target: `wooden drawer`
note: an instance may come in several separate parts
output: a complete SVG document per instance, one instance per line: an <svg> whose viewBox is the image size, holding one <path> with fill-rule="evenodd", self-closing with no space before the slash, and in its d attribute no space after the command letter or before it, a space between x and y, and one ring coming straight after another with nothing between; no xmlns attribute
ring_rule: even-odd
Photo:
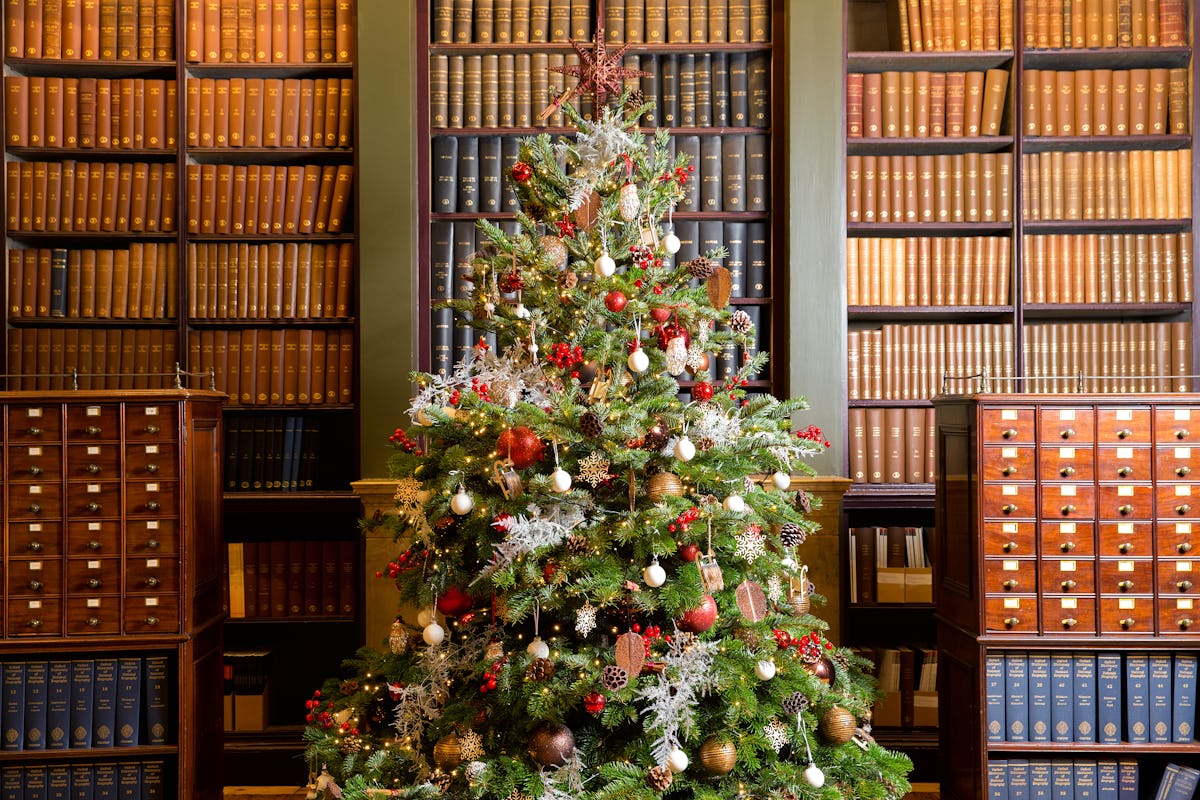
<svg viewBox="0 0 1200 800"><path fill-rule="evenodd" d="M1098 555L1114 558L1143 558L1152 556L1154 545L1152 527L1153 523L1147 521L1131 522L1103 522L1099 524Z"/></svg>
<svg viewBox="0 0 1200 800"><path fill-rule="evenodd" d="M1196 472L1196 465L1200 463L1200 445L1194 444L1178 444L1174 445L1158 445L1155 450L1155 478L1160 481L1200 479L1200 472Z"/></svg>
<svg viewBox="0 0 1200 800"><path fill-rule="evenodd" d="M983 523L983 556L1029 557L1036 554L1036 523L1029 521L1021 522L991 522Z"/></svg>
<svg viewBox="0 0 1200 800"><path fill-rule="evenodd" d="M8 593L14 597L53 597L62 595L62 577L61 570L62 564L60 558L42 558L13 560L8 563Z"/></svg>
<svg viewBox="0 0 1200 800"><path fill-rule="evenodd" d="M1079 482L1086 482L1094 480L1093 458L1093 448L1089 446L1059 445L1041 445L1039 451L1038 478L1043 481L1058 481L1069 480Z"/></svg>
<svg viewBox="0 0 1200 800"><path fill-rule="evenodd" d="M1042 521L1039 525L1041 540L1041 557L1059 556L1092 557L1095 553L1094 524L1090 522L1062 521Z"/></svg>
<svg viewBox="0 0 1200 800"><path fill-rule="evenodd" d="M170 634L178 633L179 627L179 599L177 595L163 593L159 595L135 596L126 597L124 603L124 629L126 634L151 634L155 633Z"/></svg>
<svg viewBox="0 0 1200 800"><path fill-rule="evenodd" d="M1119 445L1114 447L1104 446L1096 448L1096 481L1152 481L1153 449L1150 445L1128 446Z"/></svg>
<svg viewBox="0 0 1200 800"><path fill-rule="evenodd" d="M1200 558L1192 559L1162 559L1157 562L1157 593L1163 598L1167 600L1172 596L1185 595L1200 595Z"/></svg>
<svg viewBox="0 0 1200 800"><path fill-rule="evenodd" d="M154 479L174 478L178 477L176 446L172 443L142 443L126 447L125 474L127 478L147 480Z"/></svg>
<svg viewBox="0 0 1200 800"><path fill-rule="evenodd" d="M119 517L121 512L121 487L119 481L89 481L68 483L67 515L71 519L94 519Z"/></svg>
<svg viewBox="0 0 1200 800"><path fill-rule="evenodd" d="M121 600L119 595L87 595L67 598L66 635L118 635L120 631Z"/></svg>
<svg viewBox="0 0 1200 800"><path fill-rule="evenodd" d="M102 520L72 520L68 522L67 549L68 555L90 557L119 556L121 544L121 525L119 519L104 519Z"/></svg>
<svg viewBox="0 0 1200 800"><path fill-rule="evenodd" d="M7 635L12 637L25 636L62 636L62 601L58 598L39 599L35 598L9 599L7 606Z"/></svg>
<svg viewBox="0 0 1200 800"><path fill-rule="evenodd" d="M127 556L173 555L178 553L178 525L176 520L170 519L129 520L126 525L125 542Z"/></svg>
<svg viewBox="0 0 1200 800"><path fill-rule="evenodd" d="M1102 520L1136 519L1151 520L1154 516L1154 486L1148 483L1123 483L1119 484L1101 484L1098 489L1098 500L1096 506L1097 517Z"/></svg>
<svg viewBox="0 0 1200 800"><path fill-rule="evenodd" d="M1200 444L1200 409L1189 407L1158 406L1155 410L1155 441L1162 444L1173 442L1194 443Z"/></svg>
<svg viewBox="0 0 1200 800"><path fill-rule="evenodd" d="M8 501L6 505L6 512L9 520L56 520L61 517L62 507L62 488L60 483L46 483L22 484L10 483L8 487Z"/></svg>
<svg viewBox="0 0 1200 800"><path fill-rule="evenodd" d="M1144 634L1153 633L1155 628L1154 597L1149 595L1100 595L1099 600L1099 634Z"/></svg>
<svg viewBox="0 0 1200 800"><path fill-rule="evenodd" d="M1093 519L1095 515L1096 490L1094 484L1070 483L1043 483L1039 489L1042 519Z"/></svg>
<svg viewBox="0 0 1200 800"><path fill-rule="evenodd" d="M1039 441L1044 443L1057 442L1090 444L1095 440L1094 423L1094 410L1090 407L1044 407L1039 410L1040 424Z"/></svg>
<svg viewBox="0 0 1200 800"><path fill-rule="evenodd" d="M1052 594L1089 595L1095 592L1095 561L1091 559L1069 558L1050 558L1040 560L1041 592L1045 595Z"/></svg>
<svg viewBox="0 0 1200 800"><path fill-rule="evenodd" d="M1124 408L1101 407L1096 410L1096 426L1095 435L1097 443L1150 443L1152 439L1151 429L1152 417L1151 409L1147 406L1133 406Z"/></svg>
<svg viewBox="0 0 1200 800"><path fill-rule="evenodd" d="M78 594L121 594L121 561L118 556L108 558L68 558L67 563L67 592L69 597Z"/></svg>
<svg viewBox="0 0 1200 800"><path fill-rule="evenodd" d="M989 407L981 409L979 434L981 442L986 444L1017 443L1031 443L1035 441L1035 412L1033 406L1015 406L1013 407Z"/></svg>
<svg viewBox="0 0 1200 800"><path fill-rule="evenodd" d="M982 496L982 516L986 519L993 519L1009 517L1034 519L1035 515L1035 507L1036 485L1032 483L995 483L987 482L983 485Z"/></svg>
<svg viewBox="0 0 1200 800"><path fill-rule="evenodd" d="M1148 594L1154 591L1154 562L1149 559L1137 559L1133 558L1115 559L1101 558L1098 563L1098 591L1103 594Z"/></svg>
<svg viewBox="0 0 1200 800"><path fill-rule="evenodd" d="M69 480L77 481L118 480L121 475L120 470L121 448L119 443L109 442L105 443L72 444L68 445L67 460L67 474Z"/></svg>
<svg viewBox="0 0 1200 800"><path fill-rule="evenodd" d="M1156 538L1156 555L1160 557L1195 556L1200 556L1200 527L1190 521L1160 521L1155 524ZM1197 538L1193 540L1193 531L1195 531Z"/></svg>
<svg viewBox="0 0 1200 800"><path fill-rule="evenodd" d="M1036 449L1033 445L1011 446L985 446L981 476L984 480L991 481L1018 480L1035 480Z"/></svg>
<svg viewBox="0 0 1200 800"><path fill-rule="evenodd" d="M136 516L175 517L178 512L178 484L174 481L127 481L126 486L126 516Z"/></svg>
<svg viewBox="0 0 1200 800"><path fill-rule="evenodd" d="M178 575L179 561L174 558L149 556L151 557L131 558L126 559L126 576L125 591L126 595L145 594L177 594L179 589Z"/></svg>
<svg viewBox="0 0 1200 800"><path fill-rule="evenodd" d="M995 594L1010 593L1017 594L1032 593L1037 592L1038 560L1029 558L1011 558L995 559L989 558L984 560L984 578L983 589L985 593Z"/></svg>
<svg viewBox="0 0 1200 800"><path fill-rule="evenodd" d="M84 404L67 406L66 436L68 440L80 442L95 441L118 441L120 437L120 405L114 404Z"/></svg>
<svg viewBox="0 0 1200 800"><path fill-rule="evenodd" d="M985 626L988 632L1007 632L1025 634L1034 634L1038 632L1039 620L1039 599L1033 595L1010 595L1002 596L986 595L985 600Z"/></svg>
<svg viewBox="0 0 1200 800"><path fill-rule="evenodd" d="M9 557L14 558L38 556L43 557L54 557L60 555L62 550L61 524L57 520L46 522L9 522Z"/></svg>
<svg viewBox="0 0 1200 800"><path fill-rule="evenodd" d="M62 446L57 444L10 445L6 450L7 468L5 473L10 481L35 481L54 482L62 480Z"/></svg>
<svg viewBox="0 0 1200 800"><path fill-rule="evenodd" d="M127 403L125 409L125 438L127 443L157 441L169 441L175 438L178 421L177 407L173 404L153 404Z"/></svg>
<svg viewBox="0 0 1200 800"><path fill-rule="evenodd" d="M1190 597L1181 597L1159 598L1159 607L1158 633L1165 635L1190 633L1194 635L1196 631L1196 625L1200 623L1200 600Z"/></svg>
<svg viewBox="0 0 1200 800"><path fill-rule="evenodd" d="M1156 487L1156 519L1200 519L1200 484L1184 483L1159 483Z"/></svg>
<svg viewBox="0 0 1200 800"><path fill-rule="evenodd" d="M1095 595L1069 596L1046 595L1041 598L1040 607L1042 619L1042 630L1048 635L1061 633L1080 634L1095 634L1096 628Z"/></svg>
<svg viewBox="0 0 1200 800"><path fill-rule="evenodd" d="M61 412L59 406L21 405L13 405L8 408L8 419L7 438L10 445L14 443L55 443L60 441L62 436Z"/></svg>

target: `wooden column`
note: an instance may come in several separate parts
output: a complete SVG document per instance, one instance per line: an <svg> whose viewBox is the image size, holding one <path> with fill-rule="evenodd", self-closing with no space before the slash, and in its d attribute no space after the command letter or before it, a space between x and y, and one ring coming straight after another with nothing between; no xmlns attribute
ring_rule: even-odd
<svg viewBox="0 0 1200 800"><path fill-rule="evenodd" d="M363 627L365 644L383 650L390 632L391 624L400 610L397 592L393 583L387 579L375 577L375 573L398 553L398 546L393 540L391 528L376 526L368 529L364 535L362 578L364 589ZM364 518L370 519L377 515L395 515L394 497L397 481L393 479L363 479L352 482L351 486L362 502ZM415 626L416 610L405 611L406 621Z"/></svg>
<svg viewBox="0 0 1200 800"><path fill-rule="evenodd" d="M843 644L842 575L841 524L842 496L852 483L848 478L833 476L815 476L810 478L794 478L791 489L800 489L821 499L823 505L810 516L822 527L817 533L808 537L804 544L797 548L797 560L808 566L809 579L827 600L827 605L813 608L813 614L829 622L828 638L836 644Z"/></svg>

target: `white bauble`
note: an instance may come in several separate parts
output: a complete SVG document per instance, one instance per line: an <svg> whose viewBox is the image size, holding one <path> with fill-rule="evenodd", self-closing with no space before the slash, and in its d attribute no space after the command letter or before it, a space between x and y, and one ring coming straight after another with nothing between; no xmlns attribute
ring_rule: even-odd
<svg viewBox="0 0 1200 800"><path fill-rule="evenodd" d="M427 608L419 610L417 617L417 624L423 627L428 625L436 620L436 611L432 608Z"/></svg>
<svg viewBox="0 0 1200 800"><path fill-rule="evenodd" d="M791 486L791 475L782 471L775 471L772 476L772 480L776 488L782 491L786 491Z"/></svg>
<svg viewBox="0 0 1200 800"><path fill-rule="evenodd" d="M445 631L443 627L436 622L432 622L423 629L423 638L426 643L432 646L440 644L445 640Z"/></svg>
<svg viewBox="0 0 1200 800"><path fill-rule="evenodd" d="M782 559L780 563L781 567L788 569L793 569L798 566L796 561L789 555Z"/></svg>
<svg viewBox="0 0 1200 800"><path fill-rule="evenodd" d="M773 678L776 673L776 666L773 661L764 659L757 662L755 669L756 674L759 679L763 681L767 681Z"/></svg>
<svg viewBox="0 0 1200 800"><path fill-rule="evenodd" d="M637 373L641 373L647 370L649 366L649 357L643 349L639 348L629 355L627 362L630 370Z"/></svg>
<svg viewBox="0 0 1200 800"><path fill-rule="evenodd" d="M686 753L680 749L676 748L667 753L666 765L672 773L680 773L687 769L690 762Z"/></svg>
<svg viewBox="0 0 1200 800"><path fill-rule="evenodd" d="M546 642L539 637L535 637L529 644L526 649L528 654L536 658L548 658L550 654L550 649Z"/></svg>
<svg viewBox="0 0 1200 800"><path fill-rule="evenodd" d="M572 485L572 478L570 474L561 468L556 468L551 475L552 487L555 492L562 493L569 491Z"/></svg>
<svg viewBox="0 0 1200 800"><path fill-rule="evenodd" d="M668 254L675 255L681 248L681 241L677 235L673 232L666 235L663 239L663 245Z"/></svg>
<svg viewBox="0 0 1200 800"><path fill-rule="evenodd" d="M825 775L821 769L811 762L805 770L803 774L805 781L811 786L815 788L821 788L825 782Z"/></svg>
<svg viewBox="0 0 1200 800"><path fill-rule="evenodd" d="M666 580L666 573L664 568L656 562L654 562L646 567L643 571L644 582L650 587L655 588L662 586Z"/></svg>
<svg viewBox="0 0 1200 800"><path fill-rule="evenodd" d="M674 449L675 455L680 461L687 462L693 459L696 453L696 447L686 435L678 440Z"/></svg>
<svg viewBox="0 0 1200 800"><path fill-rule="evenodd" d="M474 502L472 497L461 487L456 494L452 497L450 504L451 509L456 515L463 516L470 512L473 508Z"/></svg>
<svg viewBox="0 0 1200 800"><path fill-rule="evenodd" d="M594 263L594 270L597 275L601 277L610 277L615 273L616 267L616 263L608 253L604 253L598 257Z"/></svg>
<svg viewBox="0 0 1200 800"><path fill-rule="evenodd" d="M727 510L736 513L743 513L746 509L746 505L744 500L739 494L730 494L725 499L722 506Z"/></svg>

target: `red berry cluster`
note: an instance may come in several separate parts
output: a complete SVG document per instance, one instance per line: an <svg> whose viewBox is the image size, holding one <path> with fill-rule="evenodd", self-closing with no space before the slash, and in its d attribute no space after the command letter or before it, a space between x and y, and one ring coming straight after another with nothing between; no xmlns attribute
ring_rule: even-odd
<svg viewBox="0 0 1200 800"><path fill-rule="evenodd" d="M485 694L497 688L497 679L502 668L508 662L508 656L505 656L497 661L492 663L489 669L485 670L483 674L483 681L479 688L480 693Z"/></svg>
<svg viewBox="0 0 1200 800"><path fill-rule="evenodd" d="M632 245L630 251L634 262L643 270L653 267L662 267L662 259L655 257L654 252L650 247L643 245Z"/></svg>
<svg viewBox="0 0 1200 800"><path fill-rule="evenodd" d="M481 381L477 378L472 378L471 388L481 400L488 402L491 401L488 384Z"/></svg>
<svg viewBox="0 0 1200 800"><path fill-rule="evenodd" d="M393 434L389 437L389 442L401 449L419 456L423 454L417 443L411 439L403 429L397 428Z"/></svg>
<svg viewBox="0 0 1200 800"><path fill-rule="evenodd" d="M389 578L395 579L402 572L414 568L415 564L411 563L414 555L411 549L402 553L394 560L389 562L385 570L381 571L376 571L375 576L381 579L385 574Z"/></svg>
<svg viewBox="0 0 1200 800"><path fill-rule="evenodd" d="M665 641L669 641L669 637L663 637L660 626L650 625L643 630L641 624L635 623L630 627L633 632L641 634L643 639L645 651L645 658L650 659L652 655L651 648L654 642L660 638Z"/></svg>
<svg viewBox="0 0 1200 800"><path fill-rule="evenodd" d="M773 633L779 649L795 648L802 653L815 651L819 653L821 649L832 649L833 645L829 642L822 642L819 632L813 631L805 635L793 638L786 630L774 629Z"/></svg>
<svg viewBox="0 0 1200 800"><path fill-rule="evenodd" d="M677 516L676 520L668 525L669 532L687 531L691 523L695 522L700 517L700 511L698 507L691 507Z"/></svg>
<svg viewBox="0 0 1200 800"><path fill-rule="evenodd" d="M818 426L810 425L806 428L795 432L797 438L811 441L819 443L826 447L831 447L829 440L825 439L821 429Z"/></svg>
<svg viewBox="0 0 1200 800"><path fill-rule="evenodd" d="M694 165L689 165L686 167L676 167L673 172L668 172L660 176L660 181L665 182L674 179L681 185L687 182L689 173L694 173L695 169Z"/></svg>
<svg viewBox="0 0 1200 800"><path fill-rule="evenodd" d="M305 718L308 724L315 725L327 730L334 727L337 723L332 714L333 701L323 701L321 690L315 690L311 699L305 701L305 707L307 711Z"/></svg>
<svg viewBox="0 0 1200 800"><path fill-rule="evenodd" d="M498 284L501 291L509 294L514 293L524 288L524 282L519 272L513 270L500 276Z"/></svg>
<svg viewBox="0 0 1200 800"><path fill-rule="evenodd" d="M584 361L584 351L582 346L577 345L573 348L565 342L554 343L550 349L547 359L551 364L561 369L570 369ZM572 370L571 377L578 377L578 371Z"/></svg>

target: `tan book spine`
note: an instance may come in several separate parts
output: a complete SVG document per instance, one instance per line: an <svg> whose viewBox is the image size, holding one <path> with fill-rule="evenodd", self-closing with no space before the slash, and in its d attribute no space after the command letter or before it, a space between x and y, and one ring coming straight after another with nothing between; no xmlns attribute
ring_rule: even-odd
<svg viewBox="0 0 1200 800"><path fill-rule="evenodd" d="M915 135L916 119L916 113L915 74L910 71L900 72L899 121L899 137L910 138Z"/></svg>
<svg viewBox="0 0 1200 800"><path fill-rule="evenodd" d="M1150 107L1151 103L1150 70L1146 68L1134 68L1129 71L1129 90L1128 94L1129 110L1129 135L1144 135L1150 133Z"/></svg>
<svg viewBox="0 0 1200 800"><path fill-rule="evenodd" d="M953 71L946 73L946 90L945 125L947 137L961 137L965 134L966 73L962 72Z"/></svg>
<svg viewBox="0 0 1200 800"><path fill-rule="evenodd" d="M1003 116L1009 76L1008 71L1003 69L987 69L985 77L979 134L987 136L999 135L1001 123Z"/></svg>
<svg viewBox="0 0 1200 800"><path fill-rule="evenodd" d="M1186 303L1193 302L1194 296L1193 260L1192 256L1193 234L1189 231L1180 233L1175 235L1177 240L1176 261L1178 274L1177 282L1179 302Z"/></svg>
<svg viewBox="0 0 1200 800"><path fill-rule="evenodd" d="M868 138L880 138L883 134L883 73L865 73L862 78L863 90L862 112L863 122L863 135Z"/></svg>
<svg viewBox="0 0 1200 800"><path fill-rule="evenodd" d="M901 114L900 101L900 73L896 71L884 71L882 75L881 110L882 119L881 136L888 138L900 137L900 118Z"/></svg>
<svg viewBox="0 0 1200 800"><path fill-rule="evenodd" d="M982 132L982 115L984 104L984 89L985 73L981 71L968 71L965 76L964 123L964 135L970 137L980 136Z"/></svg>
<svg viewBox="0 0 1200 800"><path fill-rule="evenodd" d="M940 72L931 72L929 76L929 136L934 137L942 137L946 135L946 73Z"/></svg>

